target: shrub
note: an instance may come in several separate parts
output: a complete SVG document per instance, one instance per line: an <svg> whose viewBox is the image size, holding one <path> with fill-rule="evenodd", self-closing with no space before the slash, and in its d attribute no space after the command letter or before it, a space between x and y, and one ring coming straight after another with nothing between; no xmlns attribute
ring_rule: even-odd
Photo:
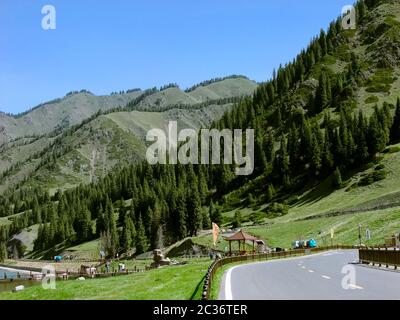
<svg viewBox="0 0 400 320"><path fill-rule="evenodd" d="M264 220L265 215L263 213L259 212L254 212L256 213L251 214L250 219L251 222L255 225L262 223Z"/></svg>
<svg viewBox="0 0 400 320"><path fill-rule="evenodd" d="M358 186L366 186L370 185L375 182L374 181L373 176L369 174L362 178L361 179L358 183Z"/></svg>
<svg viewBox="0 0 400 320"><path fill-rule="evenodd" d="M393 76L393 70L390 68L386 68L384 69L380 69L376 71L376 73L367 80L366 85L368 86L366 90L368 92L383 92L387 93L391 90L391 85L396 79L397 78Z"/></svg>
<svg viewBox="0 0 400 320"><path fill-rule="evenodd" d="M372 177L373 175L374 182L380 181L385 179L387 176L387 172L384 170L381 170L373 172Z"/></svg>
<svg viewBox="0 0 400 320"><path fill-rule="evenodd" d="M288 214L289 210L289 206L279 203L273 203L267 207L266 211L267 215L271 218L274 217L279 217Z"/></svg>
<svg viewBox="0 0 400 320"><path fill-rule="evenodd" d="M367 186L379 181L383 180L387 177L387 173L386 171L381 169L368 174L361 179L358 184L358 186Z"/></svg>
<svg viewBox="0 0 400 320"><path fill-rule="evenodd" d="M383 153L390 154L396 153L400 152L400 147L396 146L397 147L389 147L385 149Z"/></svg>
<svg viewBox="0 0 400 320"><path fill-rule="evenodd" d="M365 101L366 104L370 104L379 102L379 98L377 96L373 95L371 96L369 96Z"/></svg>
<svg viewBox="0 0 400 320"><path fill-rule="evenodd" d="M379 92L389 93L391 88L391 85L380 83L375 83L370 85L366 88L366 90L367 92L372 93L381 93Z"/></svg>

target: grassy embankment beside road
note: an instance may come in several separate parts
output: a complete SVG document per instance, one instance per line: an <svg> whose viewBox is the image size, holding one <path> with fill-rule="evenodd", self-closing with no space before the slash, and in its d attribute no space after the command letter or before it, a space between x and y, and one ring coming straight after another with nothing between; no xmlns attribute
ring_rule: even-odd
<svg viewBox="0 0 400 320"><path fill-rule="evenodd" d="M197 300L201 298L201 294L203 287L203 280L207 270L211 262L209 259L195 259L188 261L187 265L165 267L160 269L155 269L145 272L122 276L98 279L88 279L84 281L73 280L65 281L57 281L57 286L55 290L45 290L40 286L31 287L21 292L16 293L6 292L0 293L0 300L154 300L188 300L192 299Z"/></svg>

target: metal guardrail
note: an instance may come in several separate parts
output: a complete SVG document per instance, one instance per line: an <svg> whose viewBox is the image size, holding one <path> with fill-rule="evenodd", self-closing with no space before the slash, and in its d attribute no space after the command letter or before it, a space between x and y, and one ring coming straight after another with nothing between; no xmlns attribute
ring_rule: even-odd
<svg viewBox="0 0 400 320"><path fill-rule="evenodd" d="M355 246L335 245L336 246L320 247L321 248L305 249L292 250L262 254L247 255L241 256L229 257L217 260L214 261L209 268L205 277L205 278L202 296L202 300L209 300L210 298L212 285L213 283L214 277L218 269L228 264L240 262L265 260L280 259L306 255L325 251L343 249L355 249Z"/></svg>
<svg viewBox="0 0 400 320"><path fill-rule="evenodd" d="M395 248L390 248L386 247L382 248L381 247L375 248L371 247L359 248L359 259L361 263L367 264L378 265L380 268L382 265L388 268L392 265L396 270L400 265L400 250Z"/></svg>

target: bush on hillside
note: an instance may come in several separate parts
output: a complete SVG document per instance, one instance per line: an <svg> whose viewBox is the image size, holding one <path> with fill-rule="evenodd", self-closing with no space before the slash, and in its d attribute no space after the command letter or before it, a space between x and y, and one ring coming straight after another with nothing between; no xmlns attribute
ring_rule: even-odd
<svg viewBox="0 0 400 320"><path fill-rule="evenodd" d="M284 204L278 203L273 203L267 207L266 212L269 218L273 218L283 216L287 214L288 214L289 208L289 206Z"/></svg>
<svg viewBox="0 0 400 320"><path fill-rule="evenodd" d="M387 172L384 170L378 170L368 174L361 179L358 183L358 186L367 186L379 181L384 180L387 176Z"/></svg>
<svg viewBox="0 0 400 320"><path fill-rule="evenodd" d="M249 220L255 225L261 224L264 220L265 216L266 215L261 212L256 212L252 214L251 215Z"/></svg>
<svg viewBox="0 0 400 320"><path fill-rule="evenodd" d="M379 98L377 96L373 95L371 97L370 95L367 99L366 97L365 103L368 104L378 103L379 102Z"/></svg>
<svg viewBox="0 0 400 320"><path fill-rule="evenodd" d="M389 147L385 149L383 153L390 154L396 153L400 152L400 147L396 146L394 147Z"/></svg>

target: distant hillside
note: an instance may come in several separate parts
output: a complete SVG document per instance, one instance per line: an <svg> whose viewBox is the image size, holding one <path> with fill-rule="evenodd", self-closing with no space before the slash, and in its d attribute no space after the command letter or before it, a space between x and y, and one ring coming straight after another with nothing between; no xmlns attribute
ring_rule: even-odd
<svg viewBox="0 0 400 320"><path fill-rule="evenodd" d="M4 190L24 181L29 178L29 183L38 184L56 190L60 188L69 188L83 182L92 182L103 176L116 166L121 166L141 160L145 157L145 146L144 142L147 131L152 128L164 128L170 119L177 121L182 128L204 128L209 126L233 106L232 99L252 94L257 87L256 83L245 78L229 78L198 87L190 93L186 93L175 86L162 90L155 89L142 92L137 91L127 94L114 94L110 96L97 97L89 93L78 93L67 96L59 102L44 105L18 118L0 115L0 120L8 137L12 131L16 137L50 132L59 127L58 133L34 137L16 138L0 146L0 190ZM57 161L49 166L50 159ZM96 114L99 110L104 111L102 115ZM28 120L33 125L25 125ZM61 116L66 116L60 123ZM86 119L85 123L79 124Z"/></svg>
<svg viewBox="0 0 400 320"><path fill-rule="evenodd" d="M30 224L43 222L40 212L46 212L42 233L43 249L51 248L62 240L85 242L107 231L112 241L110 252L126 251L135 247L138 253L157 247L160 237L168 244L197 234L202 229L209 229L212 221L225 226L255 225L250 230L277 245L290 246L291 240L309 237L324 240L333 227L342 242L355 245L358 224L364 220L373 231L374 237L370 244L378 244L390 233L399 227L399 202L400 110L400 4L398 0L362 0L357 3L357 29L344 30L341 17L332 22L326 32L322 30L293 61L279 68L271 80L258 86L253 94L235 103L226 98L244 95L236 86L253 88L257 85L243 78L214 82L183 92L175 86L162 90L147 91L123 108L93 118L56 136L46 136L39 139L20 139L3 147L4 163L18 156L21 160L3 172L0 188L10 190L0 197L0 212L5 216L12 215L16 222L7 222L11 234ZM145 162L138 164L144 153L143 133L151 126L163 127L168 119L176 119L182 125L194 127L207 126L222 128L253 128L255 132L255 170L251 176L235 176L235 165L192 166L151 166ZM53 231L60 227L63 222L64 236L59 238L57 232L49 238L47 228ZM43 152L26 157L37 145ZM47 190L53 195L57 189L68 190L49 197Z"/></svg>
<svg viewBox="0 0 400 320"><path fill-rule="evenodd" d="M228 78L221 81L214 82L206 86L200 86L192 92L186 93L178 88L169 88L161 91L157 90L153 93L149 95L146 91L135 90L131 92L118 94L113 94L109 96L96 96L86 91L69 94L63 98L46 103L34 108L29 112L25 113L18 117L9 116L0 112L0 144L7 142L16 138L45 134L57 130L61 131L74 125L76 125L100 111L105 112L115 108L124 108L130 103L137 101L131 108L146 108L157 111L167 107L183 105L187 106L196 105L212 100L216 100L242 96L251 94L258 84L243 77L233 78Z"/></svg>
<svg viewBox="0 0 400 320"><path fill-rule="evenodd" d="M120 106L124 106L129 102L142 94L141 90L130 93L107 96L95 96L86 92L69 95L52 103L46 103L22 116L17 118L12 117L4 114L0 114L0 142L6 139L10 140L19 137L45 134L57 129L67 128L77 124L88 118L100 110L105 111Z"/></svg>

